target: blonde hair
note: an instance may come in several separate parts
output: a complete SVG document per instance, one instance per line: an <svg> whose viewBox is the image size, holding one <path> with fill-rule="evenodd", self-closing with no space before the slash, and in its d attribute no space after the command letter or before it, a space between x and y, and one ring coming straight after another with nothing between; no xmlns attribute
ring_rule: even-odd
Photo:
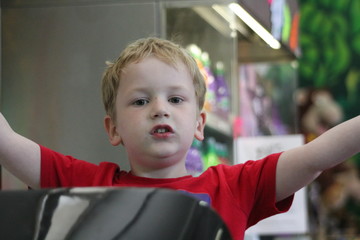
<svg viewBox="0 0 360 240"><path fill-rule="evenodd" d="M149 56L153 56L164 62L169 64L175 68L180 60L187 68L193 80L198 106L200 111L203 107L206 90L205 82L203 76L200 71L194 58L182 47L168 40L152 37L150 38L140 39L131 44L126 47L117 60L113 63L107 63L108 66L104 73L102 80L102 95L104 107L106 112L111 118L115 119L116 114L115 107L117 92L121 80L121 74L126 67L131 64L140 61Z"/></svg>

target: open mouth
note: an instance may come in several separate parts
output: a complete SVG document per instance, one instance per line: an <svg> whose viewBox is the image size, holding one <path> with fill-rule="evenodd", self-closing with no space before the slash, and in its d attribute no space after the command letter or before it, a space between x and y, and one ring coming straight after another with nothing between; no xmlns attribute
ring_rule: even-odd
<svg viewBox="0 0 360 240"><path fill-rule="evenodd" d="M159 126L155 126L152 130L151 133L154 134L158 134L173 133L173 131L171 127L167 125L157 125Z"/></svg>
<svg viewBox="0 0 360 240"><path fill-rule="evenodd" d="M169 130L165 128L160 128L162 129L157 129L156 128L155 133L162 133L169 132Z"/></svg>

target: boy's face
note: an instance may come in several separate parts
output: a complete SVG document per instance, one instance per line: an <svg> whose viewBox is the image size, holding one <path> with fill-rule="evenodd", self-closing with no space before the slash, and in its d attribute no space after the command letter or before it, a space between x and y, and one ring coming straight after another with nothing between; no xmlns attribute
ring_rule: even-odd
<svg viewBox="0 0 360 240"><path fill-rule="evenodd" d="M195 136L199 140L203 140L203 132L205 121L205 113L199 112L194 87L193 82L187 69L183 63L179 64L177 69L161 61L154 57L148 57L138 63L134 63L127 66L121 77L121 82L118 89L116 104L116 122L113 122L108 116L105 124L112 144L117 145L121 143L125 146L132 167L137 166L148 170L153 169L158 169L175 165L184 165L186 154Z"/></svg>

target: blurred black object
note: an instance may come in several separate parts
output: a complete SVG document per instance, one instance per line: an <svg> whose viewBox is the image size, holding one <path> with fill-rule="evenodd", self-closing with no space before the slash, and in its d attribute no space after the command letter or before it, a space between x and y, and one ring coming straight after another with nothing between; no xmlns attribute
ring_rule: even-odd
<svg viewBox="0 0 360 240"><path fill-rule="evenodd" d="M50 239L83 239L122 240L126 239L139 240L147 239L168 240L187 240L191 239L202 240L231 240L230 235L225 225L218 215L207 205L196 199L176 191L156 188L68 188L64 189L21 191L0 191L0 239L33 239L37 240Z"/></svg>

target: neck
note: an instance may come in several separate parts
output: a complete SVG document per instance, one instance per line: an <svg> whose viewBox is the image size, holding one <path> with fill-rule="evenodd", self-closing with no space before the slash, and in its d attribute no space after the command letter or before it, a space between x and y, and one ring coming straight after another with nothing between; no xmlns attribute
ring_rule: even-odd
<svg viewBox="0 0 360 240"><path fill-rule="evenodd" d="M172 166L163 168L155 169L150 169L142 167L137 167L132 165L131 168L131 173L136 176L142 177L153 178L175 178L182 177L188 175L189 175L186 170L185 166Z"/></svg>

